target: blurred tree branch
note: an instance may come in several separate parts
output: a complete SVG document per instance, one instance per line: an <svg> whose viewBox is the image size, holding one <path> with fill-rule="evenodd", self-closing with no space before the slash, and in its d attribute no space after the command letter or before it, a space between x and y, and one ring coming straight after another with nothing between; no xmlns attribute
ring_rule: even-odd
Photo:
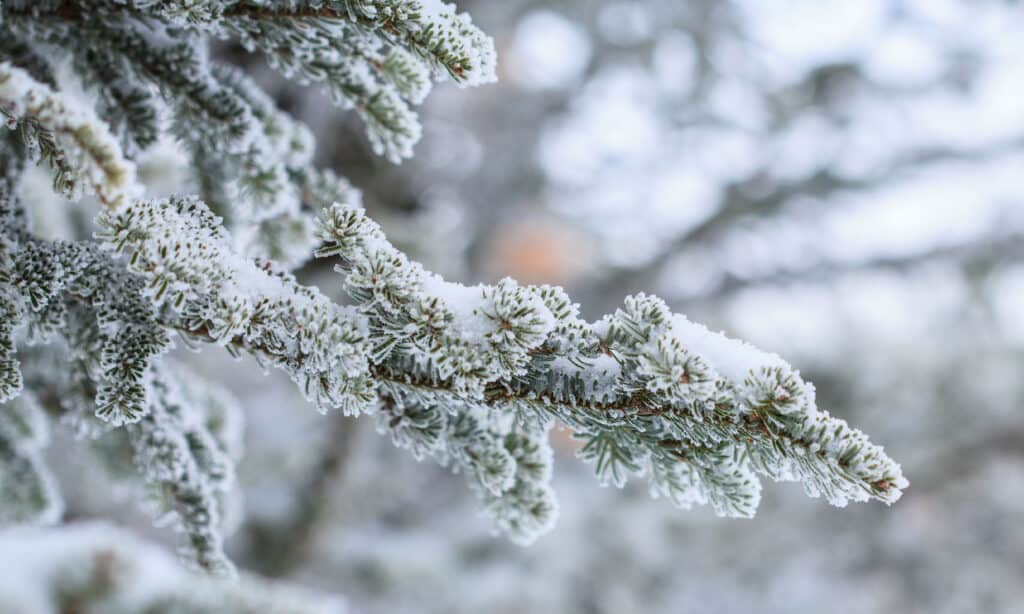
<svg viewBox="0 0 1024 614"><path fill-rule="evenodd" d="M286 577L295 571L310 558L318 532L336 508L333 494L338 490L346 471L362 422L339 413L330 415L330 434L319 451L306 482L294 492L294 510L283 523L261 522L252 522L243 527L251 549L246 558L259 568L260 572L271 577Z"/></svg>
<svg viewBox="0 0 1024 614"><path fill-rule="evenodd" d="M645 287L653 287L667 264L683 249L708 242L716 236L740 225L744 218L773 216L779 214L798 197L826 199L841 193L876 189L908 175L926 165L953 162L978 162L996 158L1024 149L1024 138L1015 138L998 143L981 151L939 147L922 149L908 153L892 163L884 173L863 178L847 178L830 169L821 170L804 179L778 183L765 193L757 184L766 180L764 175L729 185L724 191L721 205L715 213L672 241L641 269L621 268L608 275L593 294L599 296L617 296L624 292L628 294ZM699 299L710 300L739 286L772 282L769 277L755 282L727 281L720 287L712 288L710 295L700 295ZM877 261L846 265L844 269L884 267L891 268L898 266L901 259L882 259ZM923 254L910 260L931 260L942 254ZM828 267L817 267L809 276L819 276L828 272ZM984 247L979 245L968 251L975 251Z"/></svg>
<svg viewBox="0 0 1024 614"><path fill-rule="evenodd" d="M886 256L846 262L837 261L819 262L808 267L796 270L777 270L764 275L744 277L726 273L715 284L689 300L710 302L720 300L747 289L765 286L782 286L795 283L822 282L850 273L883 270L903 273L924 264L944 260L956 263L969 274L986 271L1000 263L1024 258L1024 238L1016 231L999 236L988 234L971 242L935 247L928 250L897 256Z"/></svg>

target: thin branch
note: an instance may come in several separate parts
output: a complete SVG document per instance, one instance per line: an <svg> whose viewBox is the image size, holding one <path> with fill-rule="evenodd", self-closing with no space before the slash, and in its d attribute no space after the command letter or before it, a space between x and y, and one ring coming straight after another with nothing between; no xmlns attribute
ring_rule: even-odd
<svg viewBox="0 0 1024 614"><path fill-rule="evenodd" d="M805 179L778 184L768 195L751 196L751 180L728 185L721 198L722 204L716 213L676 238L663 248L654 259L646 263L643 270L620 269L607 276L594 293L599 296L620 294L624 288L627 294L653 286L667 263L684 248L704 242L734 226L741 219L752 216L767 217L780 212L796 198L801 196L827 198L838 193L874 189L929 164L961 161L974 162L992 159L1024 148L1024 139L1015 138L994 145L982 151L965 151L961 149L931 148L911 152L892 163L882 176L874 176L863 179L846 178L829 169L820 171Z"/></svg>
<svg viewBox="0 0 1024 614"><path fill-rule="evenodd" d="M245 527L255 555L247 558L260 567L259 572L272 577L284 577L291 574L310 558L319 531L329 519L334 519L332 513L335 508L332 495L338 488L343 478L362 422L339 414L330 416L330 433L307 480L294 494L296 508L285 524L263 523L253 523Z"/></svg>
<svg viewBox="0 0 1024 614"><path fill-rule="evenodd" d="M687 299L688 302L714 302L751 288L799 283L815 283L862 271L888 271L904 273L929 263L943 260L956 262L967 271L985 270L995 263L1024 258L1024 237L1018 231L997 238L988 233L980 240L937 247L927 250L899 256L886 256L854 261L823 261L801 269L777 270L761 275L743 277L727 273L714 285Z"/></svg>

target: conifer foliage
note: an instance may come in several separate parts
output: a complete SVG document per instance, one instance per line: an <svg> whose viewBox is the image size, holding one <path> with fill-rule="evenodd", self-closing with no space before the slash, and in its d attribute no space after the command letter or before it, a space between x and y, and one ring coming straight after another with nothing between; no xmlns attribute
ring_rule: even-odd
<svg viewBox="0 0 1024 614"><path fill-rule="evenodd" d="M4 0L0 7L0 108L9 129L0 142L0 523L50 523L60 518L60 492L39 456L50 422L70 427L101 454L126 454L152 496L146 498L181 531L185 559L215 575L233 572L222 548L224 511L231 489L241 415L226 393L163 355L176 343L253 355L263 366L284 371L319 410L373 416L379 431L419 458L430 456L464 474L501 532L526 544L551 527L557 514L548 431L556 425L571 428L601 482L619 485L635 475L680 507L709 503L721 516L753 516L758 504L762 478L801 481L808 494L838 505L871 499L893 503L907 484L898 466L860 432L816 406L814 388L780 358L692 323L654 296L632 295L615 312L589 324L560 287L521 285L509 278L492 285L464 286L445 281L395 249L360 206L359 195L345 180L311 165L314 141L307 128L281 111L244 73L206 57L210 39L235 39L290 79L324 88L335 103L360 115L374 151L395 162L410 156L421 131L415 111L437 79L472 86L495 80L494 44L462 13L438 0ZM50 170L54 188L70 201L91 197L102 205L92 237L67 240L44 239L33 230L33 203L21 200L19 179L30 164ZM199 194L150 199L136 174L135 157L167 134L189 153ZM350 300L338 305L291 273L312 255L333 262Z"/></svg>

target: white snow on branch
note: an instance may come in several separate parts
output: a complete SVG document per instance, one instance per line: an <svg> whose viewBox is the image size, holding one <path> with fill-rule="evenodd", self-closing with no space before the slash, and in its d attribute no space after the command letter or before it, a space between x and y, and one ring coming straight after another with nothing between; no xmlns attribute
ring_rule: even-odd
<svg viewBox="0 0 1024 614"><path fill-rule="evenodd" d="M31 135L36 150L35 155L45 154L43 140L50 136L56 149L52 161L65 194L69 199L76 199L84 193L95 194L107 207L116 208L142 193L142 188L136 181L136 166L125 157L116 138L105 123L99 119L91 108L81 105L32 78L26 71L5 62L0 64L0 108L7 117L8 128L16 129L25 122L34 122L35 134Z"/></svg>

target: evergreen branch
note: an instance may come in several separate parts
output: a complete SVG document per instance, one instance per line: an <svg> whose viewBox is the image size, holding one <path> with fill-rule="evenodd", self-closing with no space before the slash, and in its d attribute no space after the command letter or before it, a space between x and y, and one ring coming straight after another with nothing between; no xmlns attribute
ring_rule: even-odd
<svg viewBox="0 0 1024 614"><path fill-rule="evenodd" d="M595 462L601 479L621 484L631 472L649 476L652 491L682 505L709 503L722 515L751 516L761 495L758 474L777 480L800 480L810 496L824 496L835 505L874 498L892 504L907 484L898 467L861 433L816 407L813 388L779 357L711 332L671 312L659 299L643 295L627 298L624 307L592 325L577 318L577 308L559 288L522 287L507 279L494 286L462 287L431 275L388 244L378 226L355 207L336 204L325 211L320 231L325 242L317 256L338 256L356 311L339 308L274 270L232 259L216 222L198 200L136 202L118 214L102 215L103 239L129 256L130 267L147 281L148 287L185 317L165 316L162 323L193 338L239 348L285 369L323 409L339 407L347 413L377 412L379 427L418 456L431 455L466 472L498 524L518 540L529 541L551 524L555 505L545 478L520 472L514 456L526 446L535 451L538 467L550 467L550 450L543 436L554 420L570 427L586 442L581 455ZM239 303L218 301L212 297L236 294L241 276L263 290ZM147 229L172 226L171 243ZM321 330L328 321L338 328L325 343ZM280 297L305 297L300 304Z"/></svg>
<svg viewBox="0 0 1024 614"><path fill-rule="evenodd" d="M352 0L290 4L276 7L252 4L244 0L223 11L223 17L227 19L238 18L261 21L324 20L338 20L350 22L368 30L378 32L389 42L411 50L419 56L432 61L445 70L457 82L493 79L493 49L488 50L481 34L462 22L450 6L436 0ZM459 47L459 38L471 39L483 54L475 58ZM454 30L458 35L448 34L447 30Z"/></svg>
<svg viewBox="0 0 1024 614"><path fill-rule="evenodd" d="M429 67L440 67L459 85L476 85L493 81L495 66L493 42L472 25L466 14L456 14L454 7L437 0L336 0L329 2L258 4L245 1L213 3L204 11L195 6L189 11L172 3L100 2L94 9L106 19L92 19L75 3L61 2L41 7L4 10L7 18L15 18L23 29L46 31L52 42L74 49L73 38L90 37L87 47L113 49L134 64L139 74L160 88L168 102L179 106L188 101L190 112L205 112L205 123L225 127L224 136L244 137L237 129L247 118L220 96L212 83L197 87L203 80L191 74L197 70L187 64L187 47L153 51L128 20L185 29L195 34L238 37L245 47L266 52L272 64L290 78L297 78L303 83L324 82L335 103L354 108L366 122L373 150L395 162L411 156L412 147L421 137L421 127L409 104L421 103L430 89ZM73 21L78 27L46 27L47 18L66 24Z"/></svg>
<svg viewBox="0 0 1024 614"><path fill-rule="evenodd" d="M897 467L859 433L816 407L813 392L783 360L713 333L670 312L660 300L642 295L626 299L625 307L591 326L577 318L575 307L558 288L520 288L508 279L494 287L462 288L433 278L386 243L378 227L353 209L335 206L324 217L323 236L328 243L318 255L340 255L350 292L370 321L370 329L407 338L392 342L386 359L374 362L401 376L394 385L441 385L463 403L500 401L517 414L556 418L586 438L609 434L627 445L639 445L653 464L670 464L675 457L737 445L741 464L775 479L801 479L811 494L824 494L835 504L874 497L892 503L905 483ZM462 340L474 356L462 362L433 347L457 345ZM424 303L430 305L427 331L406 332L423 320Z"/></svg>
<svg viewBox="0 0 1024 614"><path fill-rule="evenodd" d="M237 0L233 2L214 3L201 18L198 13L188 13L188 22L207 30L213 30L219 27L239 27L231 22L295 22L344 21L379 34L388 42L408 49L441 67L456 81L473 84L494 80L494 48L485 36L473 27L465 14L456 14L452 5L436 0L340 0L285 2L278 5ZM92 15L75 2L60 1L41 7L3 7L3 16L40 19L54 18L66 21L85 22ZM178 14L157 3L143 8L139 3L102 1L92 8L106 15L123 15L140 20L167 19Z"/></svg>
<svg viewBox="0 0 1024 614"><path fill-rule="evenodd" d="M49 161L56 171L56 184L71 199L87 191L96 195L107 207L116 207L140 193L141 189L135 181L135 166L124 157L118 144L106 125L90 109L75 104L46 85L36 81L25 71L5 62L0 64L0 110L6 118L8 128L22 127L25 147L38 159Z"/></svg>

